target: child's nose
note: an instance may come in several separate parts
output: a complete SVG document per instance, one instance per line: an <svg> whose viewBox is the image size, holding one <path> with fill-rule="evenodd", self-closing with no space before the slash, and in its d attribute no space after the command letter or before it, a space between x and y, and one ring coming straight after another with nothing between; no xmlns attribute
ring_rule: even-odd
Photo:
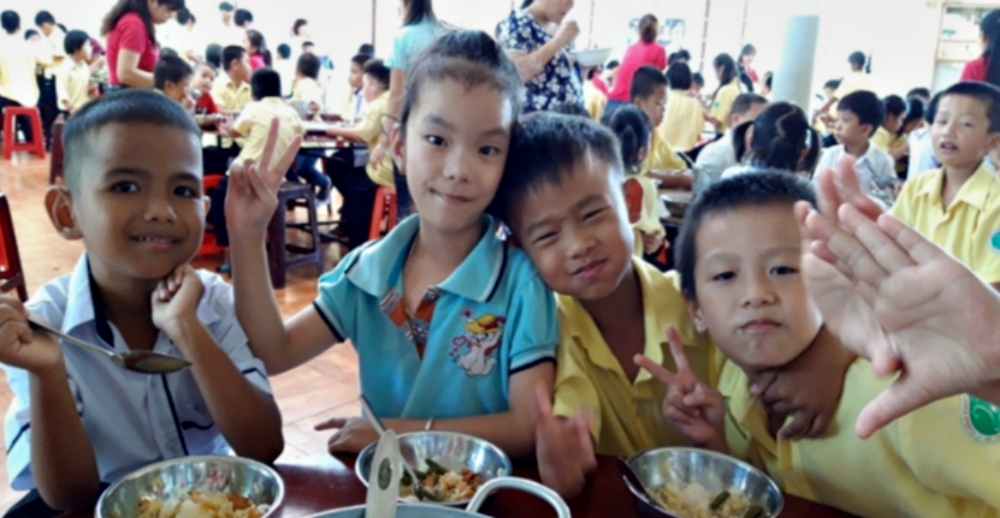
<svg viewBox="0 0 1000 518"><path fill-rule="evenodd" d="M743 305L746 307L759 307L771 304L776 300L776 296L770 284L764 276L759 275L755 275L750 278L747 284Z"/></svg>
<svg viewBox="0 0 1000 518"><path fill-rule="evenodd" d="M171 222L176 220L176 213L172 204L166 199L162 197L151 197L148 201L145 213L145 219L148 221Z"/></svg>

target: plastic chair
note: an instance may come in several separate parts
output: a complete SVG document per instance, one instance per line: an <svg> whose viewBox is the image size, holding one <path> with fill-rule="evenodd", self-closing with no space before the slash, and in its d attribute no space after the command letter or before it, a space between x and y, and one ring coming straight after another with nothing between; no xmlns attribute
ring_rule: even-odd
<svg viewBox="0 0 1000 518"><path fill-rule="evenodd" d="M323 260L321 243L318 227L318 221L315 203L315 194L311 186L295 183L284 183L277 192L278 204L276 212L273 216L268 228L266 247L270 274L273 289L285 288L287 271L294 268L311 265L315 266L319 275L323 273ZM287 219L287 208L291 202L305 198L308 220L307 224L288 224ZM288 244L286 232L290 228L305 231L310 237L313 246L305 247Z"/></svg>
<svg viewBox="0 0 1000 518"><path fill-rule="evenodd" d="M40 113L37 107L23 107L9 106L3 110L4 121L3 126L4 134L3 151L5 160L10 160L15 151L31 151L43 160L46 156ZM17 116L27 116L30 120L32 131L32 138L30 142L16 143L16 126L15 121Z"/></svg>
<svg viewBox="0 0 1000 518"><path fill-rule="evenodd" d="M386 234L395 227L397 220L397 201L395 189L383 186L379 186L376 192L375 200L370 229L369 240L379 239L382 235L382 228L384 223Z"/></svg>
<svg viewBox="0 0 1000 518"><path fill-rule="evenodd" d="M0 293L5 293L16 289L20 301L28 301L28 295L16 238L14 231L11 211L6 196L0 192Z"/></svg>

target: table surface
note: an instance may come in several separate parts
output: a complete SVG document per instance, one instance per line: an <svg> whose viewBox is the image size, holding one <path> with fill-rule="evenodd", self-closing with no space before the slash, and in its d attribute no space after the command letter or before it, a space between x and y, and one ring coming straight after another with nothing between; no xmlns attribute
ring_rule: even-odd
<svg viewBox="0 0 1000 518"><path fill-rule="evenodd" d="M327 510L364 504L367 489L358 480L353 469L355 457L320 455L278 465L277 470L283 478L286 490L284 502L277 516L281 518L299 518ZM633 518L639 515L632 496L625 485L616 462L612 457L600 457L597 472L591 479L583 496L569 503L574 518ZM496 518L555 518L555 512L541 500L526 493L504 490L489 498L481 513ZM851 518L847 513L795 497L787 496L782 518ZM529 464L515 466L514 475L538 481L537 469ZM90 518L90 514L77 514L70 518Z"/></svg>

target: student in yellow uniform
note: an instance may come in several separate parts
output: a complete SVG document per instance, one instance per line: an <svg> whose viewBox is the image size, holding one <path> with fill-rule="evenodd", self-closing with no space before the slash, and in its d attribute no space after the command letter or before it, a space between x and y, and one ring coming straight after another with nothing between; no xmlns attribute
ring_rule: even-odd
<svg viewBox="0 0 1000 518"><path fill-rule="evenodd" d="M638 69L633 76L630 93L632 103L648 116L653 127L657 127L662 123L668 95L667 89L669 84L665 75L653 67L645 66ZM653 132L648 155L642 165L643 172L670 172L687 170L687 164L680 158L666 141L657 132Z"/></svg>
<svg viewBox="0 0 1000 518"><path fill-rule="evenodd" d="M705 127L705 110L698 100L688 95L692 82L692 74L688 65L682 61L670 65L666 73L670 86L664 119L657 129L663 138L672 148L686 153L696 147Z"/></svg>
<svg viewBox="0 0 1000 518"><path fill-rule="evenodd" d="M359 122L366 112L366 105L363 90L363 73L364 65L373 57L367 54L357 54L351 58L350 70L348 79L349 87L349 93L342 106L341 111L341 117L349 123L354 123Z"/></svg>
<svg viewBox="0 0 1000 518"><path fill-rule="evenodd" d="M272 121L277 118L280 124L278 132L277 143L273 156L275 161L283 154L295 137L305 133L302 121L295 109L285 103L281 97L280 77L276 71L268 68L257 70L251 77L251 87L254 101L246 105L240 115L232 125L220 125L220 132L231 138L243 138L245 142L236 162L241 164L249 160L259 162L262 156ZM272 164L263 164L262 167L272 168Z"/></svg>
<svg viewBox="0 0 1000 518"><path fill-rule="evenodd" d="M607 95L598 88L594 82L594 78L600 74L600 67L588 69L587 78L583 85L585 100L585 107L591 119L597 121L601 121L603 117L605 107L608 101Z"/></svg>
<svg viewBox="0 0 1000 518"><path fill-rule="evenodd" d="M652 131L649 119L642 111L635 107L627 105L615 111L609 122L609 128L618 137L625 175L625 196L631 211L629 215L635 237L634 254L641 259L645 255L657 255L665 246L666 232L659 218L657 207L658 201L657 187L652 177L642 174L641 165L647 153Z"/></svg>
<svg viewBox="0 0 1000 518"><path fill-rule="evenodd" d="M517 242L527 252L545 283L556 292L561 336L554 400L544 389L538 395L541 417L537 420L536 449L543 482L570 498L582 490L586 473L594 467L594 453L627 456L655 446L682 445L687 443L659 414L658 407L666 391L648 372L639 369L632 360L639 352L672 366L664 344L664 328L669 325L679 328L686 348L699 375L714 379L719 363L710 344L692 328L673 274L665 274L633 256L633 236L622 188L624 169L616 139L606 128L585 118L551 113L537 113L526 117L512 141L506 169L517 174L504 174L493 208L510 227ZM796 367L783 371L762 397L787 402L779 386L813 387L812 400L799 405L809 423L817 413L830 416L837 405L842 370L833 366L826 375L796 380ZM823 365L846 365L852 358L842 354L817 360Z"/></svg>
<svg viewBox="0 0 1000 518"><path fill-rule="evenodd" d="M872 136L871 143L875 148L889 154L893 159L894 163L907 155L908 151L907 136L900 134L902 129L907 110L907 103L899 95L891 95L882 100L885 111L885 120Z"/></svg>
<svg viewBox="0 0 1000 518"><path fill-rule="evenodd" d="M825 113L847 96L858 91L872 91L870 78L871 70L870 62L866 55L860 51L856 51L849 55L848 60L850 67L850 73L843 77L840 81L832 96L828 97L825 103L819 110L820 113Z"/></svg>
<svg viewBox="0 0 1000 518"><path fill-rule="evenodd" d="M228 46L223 51L223 65L224 73L218 75L212 90L212 96L218 108L225 112L239 112L249 103L253 100L250 83L251 69L247 52L243 47L235 46Z"/></svg>
<svg viewBox="0 0 1000 518"><path fill-rule="evenodd" d="M719 86L715 93L711 109L709 113L711 120L719 133L724 133L728 128L728 120L733 104L740 93L739 73L735 62L729 54L720 54L715 59L713 63L719 82Z"/></svg>
<svg viewBox="0 0 1000 518"><path fill-rule="evenodd" d="M90 99L90 88L91 68L89 63L91 55L91 50L89 37L84 31L74 30L68 33L64 39L64 50L69 58L64 60L59 66L56 73L56 88L59 111L66 114L71 114L84 106Z"/></svg>
<svg viewBox="0 0 1000 518"><path fill-rule="evenodd" d="M957 83L942 93L930 133L935 156L944 167L920 175L907 181L891 212L896 218L920 232L964 263L985 281L1000 288L1000 181L986 169L984 162L987 155L1000 147L1000 89L985 83Z"/></svg>
<svg viewBox="0 0 1000 518"><path fill-rule="evenodd" d="M768 406L750 392L750 375L763 370L783 367L813 348L843 348L839 339L828 330L800 275L803 241L793 207L798 200L815 204L815 192L807 180L779 171L740 176L718 182L702 193L688 212L678 250L682 287L698 329L707 332L726 358L716 391L700 380L700 374L685 364L685 349L675 335L671 347L675 363L683 367L676 373L667 372L654 361L644 361L670 389L663 413L696 445L747 460L765 471L786 493L842 509L857 516L933 518L948 517L995 517L1000 515L1000 496L995 475L1000 462L1000 450L994 442L1000 438L997 408L962 395L939 401L898 420L863 440L854 433L855 423L863 407L893 382L893 377L877 377L869 360L856 359L844 375L842 397L827 434L815 439L788 441L774 433L786 418L775 406ZM815 363L810 369L818 375L829 374L830 366Z"/></svg>

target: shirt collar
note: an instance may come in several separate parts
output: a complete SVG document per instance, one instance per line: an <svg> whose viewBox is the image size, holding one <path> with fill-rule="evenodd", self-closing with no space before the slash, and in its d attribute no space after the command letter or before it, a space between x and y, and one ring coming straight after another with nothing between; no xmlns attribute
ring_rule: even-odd
<svg viewBox="0 0 1000 518"><path fill-rule="evenodd" d="M362 290L380 299L398 284L407 255L419 229L419 217L414 215L400 222L395 229L386 236L363 249L349 268L347 274L348 279ZM507 243L498 238L499 223L489 215L484 215L482 221L486 229L481 239L457 269L442 283L436 288L479 303L488 301L497 289L507 265Z"/></svg>
<svg viewBox="0 0 1000 518"><path fill-rule="evenodd" d="M985 167L982 163L978 168L962 187L956 196L953 205L959 202L969 205L980 211L984 210L992 182L998 181ZM941 196L945 174L942 168L939 174L935 174L933 179L929 181L920 189L918 196L928 196L939 205L942 205Z"/></svg>

